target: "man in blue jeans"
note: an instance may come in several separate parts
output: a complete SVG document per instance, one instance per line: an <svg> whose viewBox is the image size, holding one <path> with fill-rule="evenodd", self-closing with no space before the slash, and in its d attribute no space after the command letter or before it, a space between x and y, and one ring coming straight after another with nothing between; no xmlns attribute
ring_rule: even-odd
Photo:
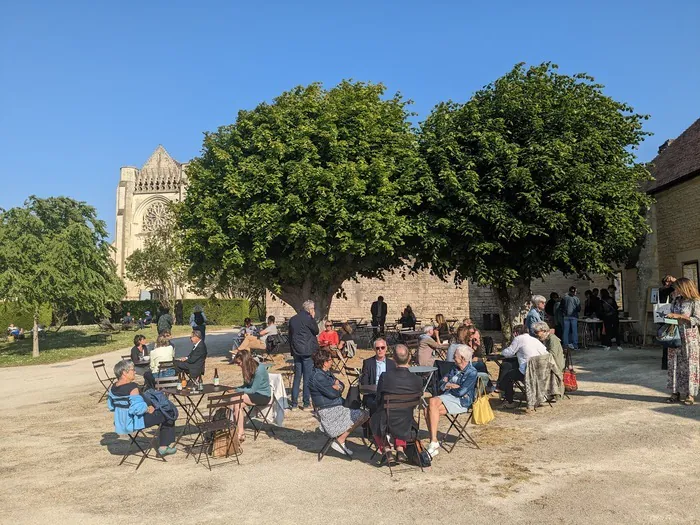
<svg viewBox="0 0 700 525"><path fill-rule="evenodd" d="M581 309L580 299L576 297L577 289L575 286L571 286L568 293L560 300L560 309L564 320L563 327L563 346L571 348L578 349L578 316Z"/></svg>
<svg viewBox="0 0 700 525"><path fill-rule="evenodd" d="M302 310L289 320L289 334L291 350L294 361L294 376L290 408L294 410L298 405L299 390L302 376L304 380L303 389L303 408L309 408L310 402L309 381L313 367L311 356L319 347L317 336L319 332L319 328L315 320L315 307L313 301L307 300L302 304Z"/></svg>

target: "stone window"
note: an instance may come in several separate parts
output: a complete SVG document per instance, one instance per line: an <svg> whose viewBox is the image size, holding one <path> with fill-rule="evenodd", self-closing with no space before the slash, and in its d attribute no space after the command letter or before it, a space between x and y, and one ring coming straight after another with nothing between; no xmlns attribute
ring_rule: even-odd
<svg viewBox="0 0 700 525"><path fill-rule="evenodd" d="M159 201L151 205L144 214L143 219L143 232L150 232L169 226L171 219L169 210L165 202Z"/></svg>
<svg viewBox="0 0 700 525"><path fill-rule="evenodd" d="M691 261L682 263L682 276L691 280L697 284L698 282L698 261Z"/></svg>

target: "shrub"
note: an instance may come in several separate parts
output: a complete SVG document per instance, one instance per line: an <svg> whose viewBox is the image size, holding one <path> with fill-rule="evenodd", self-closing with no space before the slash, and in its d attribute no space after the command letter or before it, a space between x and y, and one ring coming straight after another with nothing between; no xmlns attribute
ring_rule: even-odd
<svg viewBox="0 0 700 525"><path fill-rule="evenodd" d="M33 310L10 303L0 304L0 327L4 332L11 322L15 325L28 331L33 328ZM47 327L51 325L52 317L52 311L49 305L45 305L40 308L39 317L39 323Z"/></svg>
<svg viewBox="0 0 700 525"><path fill-rule="evenodd" d="M210 324L225 325L242 324L245 317L252 317L248 300L244 299L186 299L176 301L175 312L171 312L177 324L188 324L190 315L197 304L202 306ZM111 307L111 322L119 322L128 310L134 319L143 318L145 311L149 310L156 320L162 308L159 301L150 300L136 301L123 301Z"/></svg>

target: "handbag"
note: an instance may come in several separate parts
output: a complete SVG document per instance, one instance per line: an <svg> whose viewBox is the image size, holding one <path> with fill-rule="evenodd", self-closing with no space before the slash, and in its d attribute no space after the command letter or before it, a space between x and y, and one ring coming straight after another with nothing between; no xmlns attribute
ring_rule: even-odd
<svg viewBox="0 0 700 525"><path fill-rule="evenodd" d="M565 392L575 392L578 388L576 374L574 370L570 352L567 352L566 359L565 370L563 374L563 380Z"/></svg>
<svg viewBox="0 0 700 525"><path fill-rule="evenodd" d="M660 327L657 333L657 340L662 343L680 343L680 334L677 325L671 324L665 324L661 327Z"/></svg>
<svg viewBox="0 0 700 525"><path fill-rule="evenodd" d="M348 393L343 403L343 406L350 409L361 409L361 403L359 386L349 386Z"/></svg>
<svg viewBox="0 0 700 525"><path fill-rule="evenodd" d="M214 431L212 447L212 457L228 457L233 454L238 455L242 454L242 448L235 428ZM217 421L228 417L228 412L226 408L219 408L214 415L211 421Z"/></svg>
<svg viewBox="0 0 700 525"><path fill-rule="evenodd" d="M479 394L477 398L472 405L472 417L474 424L481 425L487 424L493 420L495 416L491 407L488 396L485 393L485 385L483 385L483 379L479 377L478 382L479 384L477 390Z"/></svg>
<svg viewBox="0 0 700 525"><path fill-rule="evenodd" d="M410 462L416 466L429 467L431 466L431 457L425 448L420 440L416 439L414 442L409 444L406 448L406 454Z"/></svg>

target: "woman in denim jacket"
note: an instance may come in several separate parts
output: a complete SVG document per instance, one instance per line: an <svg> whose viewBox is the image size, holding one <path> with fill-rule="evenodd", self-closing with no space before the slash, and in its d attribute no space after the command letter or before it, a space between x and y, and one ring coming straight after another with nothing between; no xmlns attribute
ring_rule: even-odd
<svg viewBox="0 0 700 525"><path fill-rule="evenodd" d="M475 392L478 373L472 363L473 349L467 345L460 345L455 349L454 360L455 364L447 375L440 381L440 390L444 392L442 395L431 398L425 410L425 416L431 440L427 450L431 456L437 455L439 450L439 444L437 440L438 425L440 416L446 414L457 414L467 412L475 399Z"/></svg>
<svg viewBox="0 0 700 525"><path fill-rule="evenodd" d="M357 409L344 408L342 395L345 385L333 376L331 371L332 359L330 351L325 348L320 348L311 356L314 364L309 383L310 395L323 431L330 437L337 438L330 447L342 454L352 456L352 453L345 444L345 440L353 430L361 425L369 418L368 411Z"/></svg>

